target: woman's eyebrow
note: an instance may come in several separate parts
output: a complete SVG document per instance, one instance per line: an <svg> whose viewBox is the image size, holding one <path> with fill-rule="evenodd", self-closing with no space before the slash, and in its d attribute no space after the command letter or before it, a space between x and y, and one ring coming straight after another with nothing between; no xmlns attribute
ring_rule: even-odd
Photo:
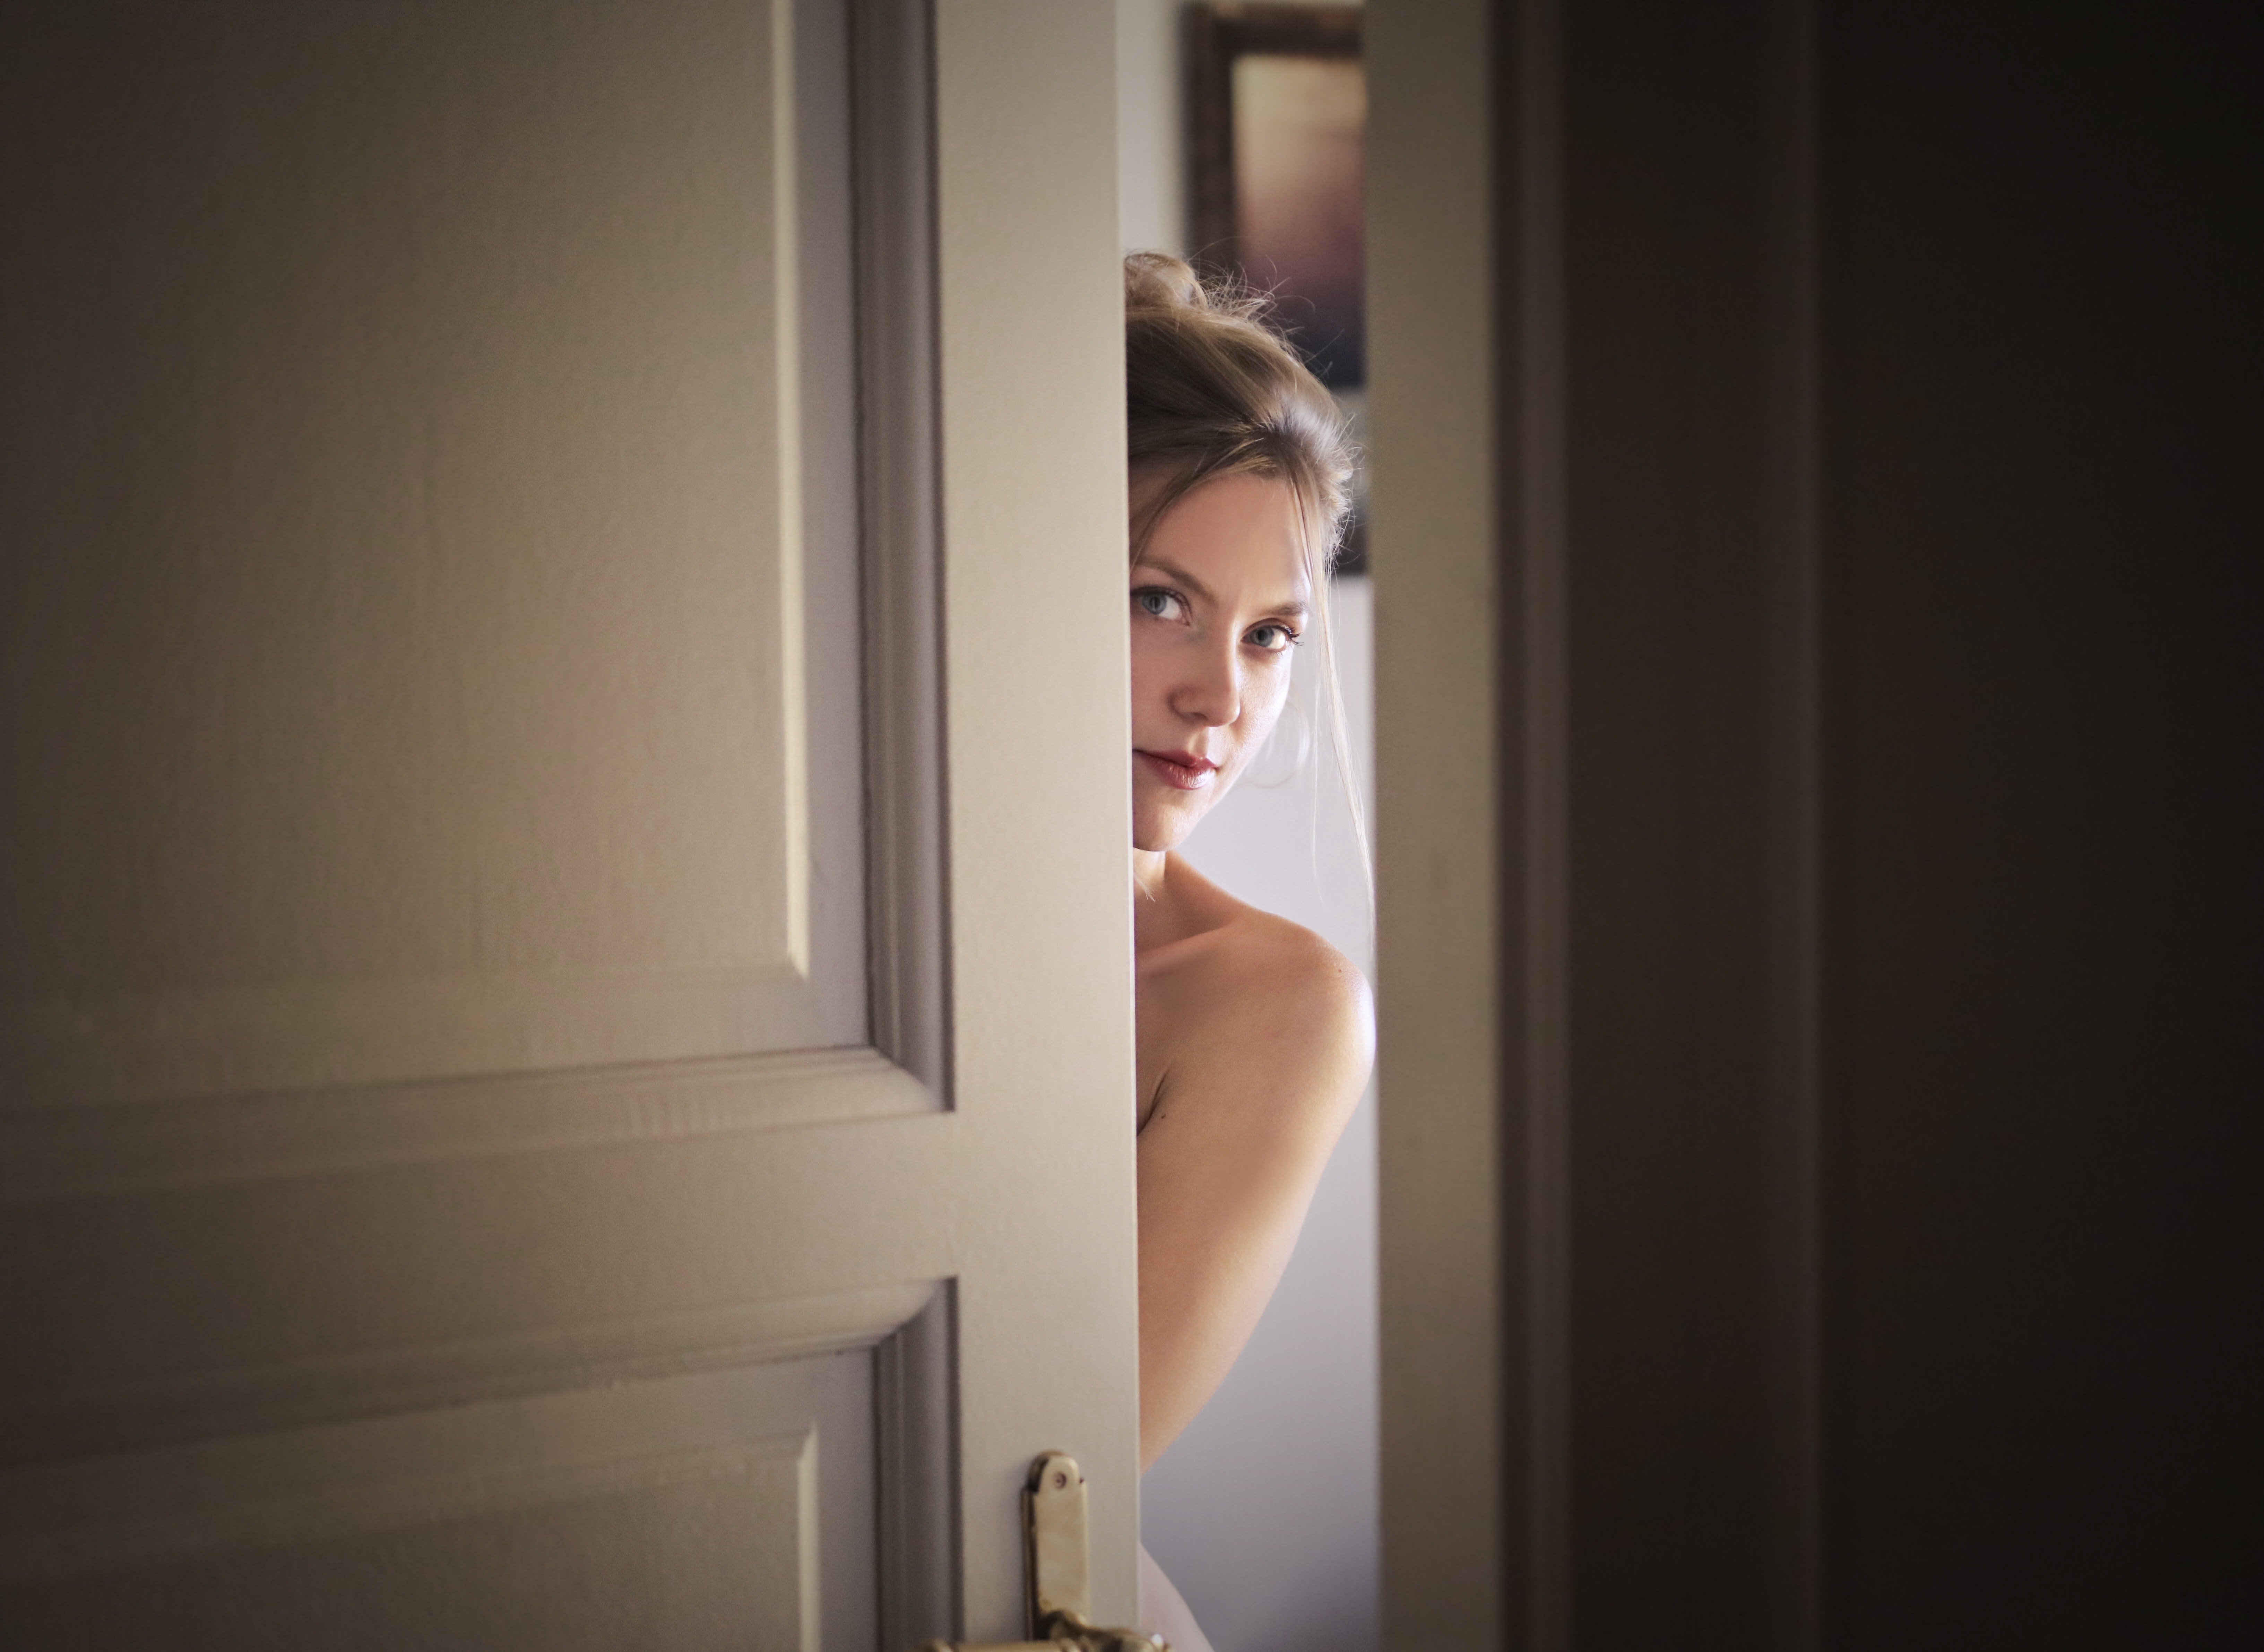
<svg viewBox="0 0 2264 1652"><path fill-rule="evenodd" d="M1137 568L1145 568L1166 576L1185 586L1194 595L1206 602L1216 605L1216 597L1201 581L1175 564L1163 559L1143 555L1134 566Z"/></svg>

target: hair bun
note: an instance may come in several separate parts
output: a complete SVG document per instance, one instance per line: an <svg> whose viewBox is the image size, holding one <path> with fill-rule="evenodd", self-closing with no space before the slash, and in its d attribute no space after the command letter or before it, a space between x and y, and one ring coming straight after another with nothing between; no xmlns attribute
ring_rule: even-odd
<svg viewBox="0 0 2264 1652"><path fill-rule="evenodd" d="M1185 260L1160 252L1144 251L1129 254L1124 260L1125 300L1128 311L1150 310L1205 310L1210 308L1204 286L1194 270Z"/></svg>

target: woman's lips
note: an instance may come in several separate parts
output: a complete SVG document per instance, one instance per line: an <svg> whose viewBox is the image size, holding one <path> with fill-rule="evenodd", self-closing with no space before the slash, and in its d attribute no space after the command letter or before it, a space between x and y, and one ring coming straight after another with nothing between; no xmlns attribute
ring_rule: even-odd
<svg viewBox="0 0 2264 1652"><path fill-rule="evenodd" d="M1213 782L1217 765L1208 759L1180 754L1172 755L1142 750L1136 751L1165 783L1179 790L1195 791L1207 788Z"/></svg>

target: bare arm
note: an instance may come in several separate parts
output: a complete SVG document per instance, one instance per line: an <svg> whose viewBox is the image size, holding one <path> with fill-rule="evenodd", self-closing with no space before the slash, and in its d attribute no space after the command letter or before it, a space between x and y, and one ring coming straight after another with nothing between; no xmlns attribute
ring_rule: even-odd
<svg viewBox="0 0 2264 1652"><path fill-rule="evenodd" d="M1139 1272L1142 1469L1150 1467L1208 1401L1248 1338L1282 1273L1326 1160L1365 1085L1372 1052L1371 1011L1366 982L1340 955L1310 936L1297 945L1238 960L1222 982L1194 982L1185 1003L1164 1009L1186 1019L1138 1145Z"/></svg>

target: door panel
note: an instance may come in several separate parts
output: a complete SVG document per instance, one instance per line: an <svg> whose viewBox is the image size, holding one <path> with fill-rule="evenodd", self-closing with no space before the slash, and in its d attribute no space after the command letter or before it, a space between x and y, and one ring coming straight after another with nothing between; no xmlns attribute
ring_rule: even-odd
<svg viewBox="0 0 2264 1652"><path fill-rule="evenodd" d="M433 1625L493 1646L726 1648L817 1645L820 1620L837 1644L870 1644L873 1630L869 1355L843 1355L71 1462L18 1477L4 1546L12 1638L73 1648L317 1644L388 1648L429 1643Z"/></svg>
<svg viewBox="0 0 2264 1652"><path fill-rule="evenodd" d="M864 1025L855 777L838 764L809 772L812 720L853 729L855 614L844 586L853 552L845 499L802 497L806 411L821 449L847 441L848 339L838 320L813 338L798 317L796 257L846 284L846 225L798 221L790 25L783 9L684 0L658 9L424 6L319 18L291 6L69 18L11 54L44 70L11 102L38 178L23 192L30 293L11 339L21 557L8 679L22 784L11 789L4 1024L11 1094L41 1105L342 1084L856 1042ZM832 167L819 198L846 192L841 139L811 120ZM843 119L838 86L806 115ZM838 459L817 490L845 492Z"/></svg>
<svg viewBox="0 0 2264 1652"><path fill-rule="evenodd" d="M59 9L11 24L10 113L23 303L10 307L8 772L0 892L2 1460L11 1618L59 1643L397 1644L404 1641L795 1644L870 1642L874 1604L870 1352L935 1294L943 1247L883 1222L828 1237L918 1139L863 1151L813 1127L934 1112L933 1092L863 1044L866 1027L845 30L838 8L685 2L661 7Z"/></svg>
<svg viewBox="0 0 2264 1652"><path fill-rule="evenodd" d="M40 1644L843 1646L1019 1629L1019 1474L1041 1449L1070 1449L1093 1472L1104 1613L1130 1616L1136 1438L1121 588L1123 516L1109 11L1097 0L862 6L858 76L910 86L921 115L866 95L854 107L846 5L664 4L62 9L11 20L0 120L11 143L5 356L7 788L0 799L0 1612ZM911 386L940 416L896 431L874 386ZM878 224L911 228L880 281Z"/></svg>

